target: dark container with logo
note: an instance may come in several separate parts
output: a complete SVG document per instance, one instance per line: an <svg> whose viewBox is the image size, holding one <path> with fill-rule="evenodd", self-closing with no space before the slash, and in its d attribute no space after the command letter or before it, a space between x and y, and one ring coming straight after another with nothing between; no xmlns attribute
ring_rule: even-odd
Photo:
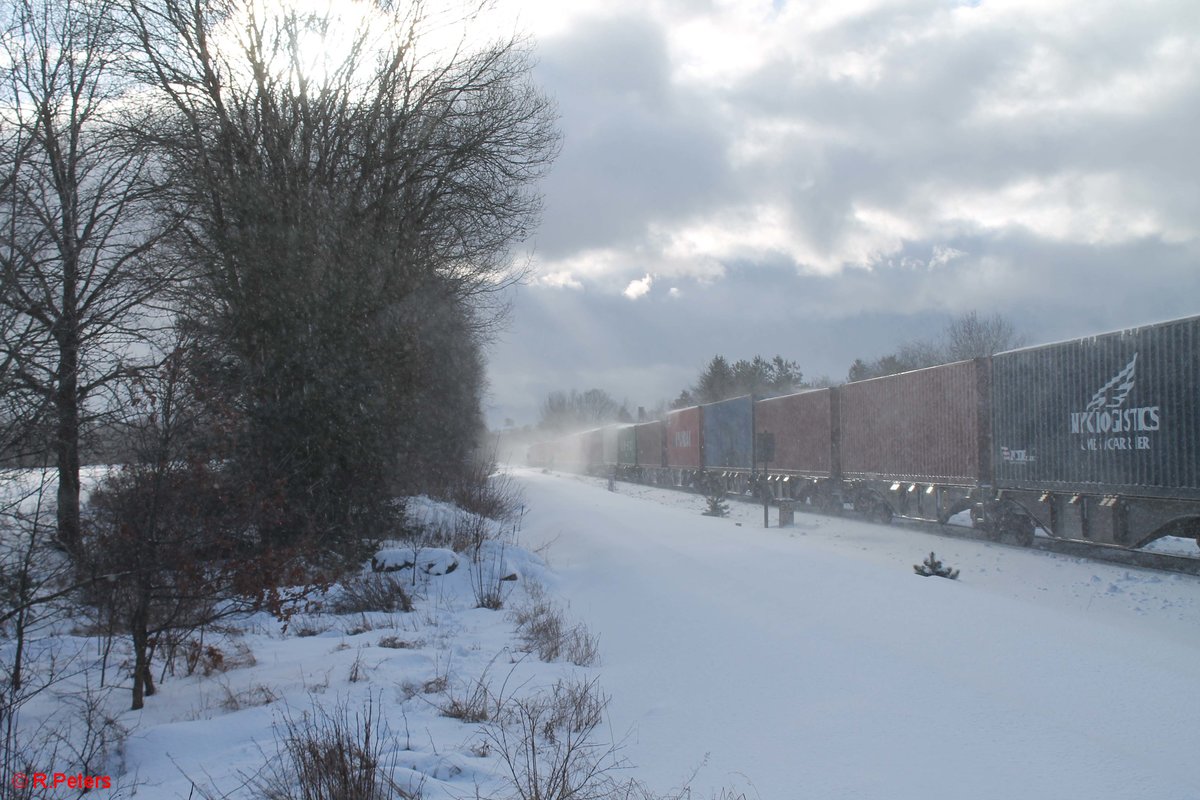
<svg viewBox="0 0 1200 800"><path fill-rule="evenodd" d="M847 384L839 388L838 406L842 476L846 479L903 481L970 486L988 482L990 474L988 459L988 360L975 359Z"/></svg>
<svg viewBox="0 0 1200 800"><path fill-rule="evenodd" d="M666 467L665 442L665 423L659 419L651 422L640 423L634 426L636 440L637 458L637 465L644 467Z"/></svg>
<svg viewBox="0 0 1200 800"><path fill-rule="evenodd" d="M703 414L702 406L696 406L669 412L666 418L666 443L667 465L672 468L683 468L698 469L701 465L702 429L701 422Z"/></svg>
<svg viewBox="0 0 1200 800"><path fill-rule="evenodd" d="M998 488L1136 496L1200 499L1200 316L1070 341L1007 352L993 356L993 461Z"/></svg>
<svg viewBox="0 0 1200 800"><path fill-rule="evenodd" d="M830 389L819 389L757 401L755 405L755 431L774 434L775 456L768 465L770 472L794 474L815 477L830 477L835 470L833 433L834 415L834 392Z"/></svg>
<svg viewBox="0 0 1200 800"><path fill-rule="evenodd" d="M724 469L751 470L754 466L753 420L754 412L752 396L748 395L705 405L703 415L703 461L706 469Z"/></svg>

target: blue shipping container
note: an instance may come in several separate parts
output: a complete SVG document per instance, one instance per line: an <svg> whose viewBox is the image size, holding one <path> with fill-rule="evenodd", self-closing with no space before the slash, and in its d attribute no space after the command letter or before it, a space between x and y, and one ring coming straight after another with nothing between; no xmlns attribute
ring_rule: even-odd
<svg viewBox="0 0 1200 800"><path fill-rule="evenodd" d="M754 464L753 437L753 399L749 395L705 405L703 415L703 465L709 469L753 469Z"/></svg>

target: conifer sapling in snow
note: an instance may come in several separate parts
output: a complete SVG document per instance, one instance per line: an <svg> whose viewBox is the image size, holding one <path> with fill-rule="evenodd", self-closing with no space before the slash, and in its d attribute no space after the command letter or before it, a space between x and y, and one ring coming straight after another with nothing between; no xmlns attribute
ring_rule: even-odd
<svg viewBox="0 0 1200 800"><path fill-rule="evenodd" d="M714 491L713 493L706 495L707 507L702 515L717 517L727 517L729 510L728 503L725 501L723 493Z"/></svg>
<svg viewBox="0 0 1200 800"><path fill-rule="evenodd" d="M941 561L936 558L934 552L931 552L926 560L921 565L913 565L914 570L918 575L927 576L935 576L947 578L952 580L957 578L960 570L944 567Z"/></svg>

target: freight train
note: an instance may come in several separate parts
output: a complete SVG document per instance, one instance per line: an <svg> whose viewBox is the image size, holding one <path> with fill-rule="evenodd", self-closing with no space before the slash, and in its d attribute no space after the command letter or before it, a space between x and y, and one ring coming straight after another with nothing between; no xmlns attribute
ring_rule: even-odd
<svg viewBox="0 0 1200 800"><path fill-rule="evenodd" d="M1052 536L1137 549L1162 536L1200 537L1200 316L1034 347L837 386L762 399L745 396L668 412L665 419L599 428L533 444L526 455L530 465L608 475L655 484L788 500L834 514L850 508L883 523L899 517L942 523L968 511L973 525L994 537L1030 543L1038 527Z"/></svg>

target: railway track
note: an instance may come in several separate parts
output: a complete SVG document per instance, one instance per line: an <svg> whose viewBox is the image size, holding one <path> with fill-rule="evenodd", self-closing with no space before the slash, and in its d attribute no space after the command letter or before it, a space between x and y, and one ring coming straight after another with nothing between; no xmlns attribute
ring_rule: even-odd
<svg viewBox="0 0 1200 800"><path fill-rule="evenodd" d="M956 525L941 525L927 520L896 516L891 523L918 528L925 532L950 538L959 538L996 543L1023 549L1034 549L1102 562L1167 572L1200 576L1200 547L1196 557L1129 549L1116 546L1075 540L1053 538L1042 535L1036 536L1031 544L1027 547L1005 539L997 540L984 532L973 528ZM761 501L745 496L727 495L728 499L742 503L761 507ZM810 511L799 505L795 508L798 513L821 513L816 511Z"/></svg>

